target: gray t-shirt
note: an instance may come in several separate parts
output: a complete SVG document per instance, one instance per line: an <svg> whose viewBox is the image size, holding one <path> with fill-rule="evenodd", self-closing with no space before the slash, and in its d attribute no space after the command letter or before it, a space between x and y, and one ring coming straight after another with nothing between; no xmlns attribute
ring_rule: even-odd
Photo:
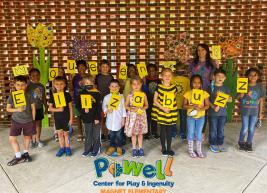
<svg viewBox="0 0 267 193"><path fill-rule="evenodd" d="M241 108L240 108L242 116L247 116L251 115L254 116L258 116L259 108L259 99L266 96L266 92L265 90L260 83L258 83L254 86L249 86L248 89L248 93L246 93L240 101L241 105Z"/></svg>
<svg viewBox="0 0 267 193"><path fill-rule="evenodd" d="M11 119L18 123L26 123L31 122L33 121L32 114L31 104L34 104L34 100L32 96L29 92L26 92L25 95L26 103L25 110L21 112L13 112L12 115ZM7 104L11 104L12 108L15 108L13 100L12 95L7 99Z"/></svg>
<svg viewBox="0 0 267 193"><path fill-rule="evenodd" d="M218 91L219 92L224 93L230 95L230 91L227 86L222 85L224 86L215 86L215 84L213 89L210 87L208 91L210 95L210 99L209 97L211 103L213 104L217 96ZM227 116L227 103L226 106L224 108L220 107L218 112L215 112L213 108L210 107L208 111L208 115L211 116Z"/></svg>
<svg viewBox="0 0 267 193"><path fill-rule="evenodd" d="M45 93L45 87L40 83L34 83L30 81L29 81L27 86L28 90L32 95L35 101L36 110L37 109L39 109L43 107L43 96L44 98L43 94Z"/></svg>

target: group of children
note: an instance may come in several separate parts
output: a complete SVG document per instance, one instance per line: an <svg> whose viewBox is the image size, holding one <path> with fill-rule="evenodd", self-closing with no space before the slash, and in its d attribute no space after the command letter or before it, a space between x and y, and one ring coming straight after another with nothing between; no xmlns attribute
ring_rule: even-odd
<svg viewBox="0 0 267 193"><path fill-rule="evenodd" d="M101 138L109 136L110 143L105 154L121 156L124 152L122 146L126 136L131 138L132 146L132 157L141 157L145 155L143 147L143 137L152 136L156 138L160 137L162 156L171 156L175 154L171 146L172 140L177 131L176 126L178 120L180 120L180 136L183 140L187 139L189 156L193 158L199 157L204 159L205 155L202 152L202 130L207 116L209 123L209 137L210 149L213 153L226 151L224 145L224 128L227 114L226 107L220 107L213 104L219 92L230 95L230 91L224 84L226 77L225 71L221 69L215 69L212 78L214 82L208 90L203 90L202 76L198 75L193 75L189 78L184 65L177 63L175 72L168 68L162 68L160 80L157 66L153 64L147 65L148 76L142 79L138 75L136 66L128 65L128 77L125 81L114 79L110 72L110 66L107 60L102 60L99 67L100 73L96 77L86 74L87 64L83 59L76 62L78 73L72 79L72 83L68 85L64 71L52 81L48 105L46 100L45 87L39 82L41 74L38 69L30 69L28 78L24 76L15 77L14 85L16 90L21 90L25 91L26 106L15 108L12 96L7 99L7 112L12 113L10 135L9 140L16 156L7 164L11 166L26 161L32 161L29 152L29 146L36 147L43 147L44 143L40 140L41 134L41 121L48 110L53 113L56 132L59 142L60 148L56 154L59 158L63 155L72 156L69 134L69 129L73 124L75 116L78 127L78 141L84 141L84 151L82 155L95 157L100 153L101 143ZM256 68L250 68L246 73L249 82L248 93L239 95L242 121L242 127L238 143L240 150L252 151L252 143L256 121L263 118L263 102L266 92L258 81L260 73ZM57 108L55 104L54 93L64 92L66 106ZM192 104L193 89L202 90L202 99L200 104ZM90 95L91 108L84 108L81 99L83 95ZM22 155L17 139L23 130L24 140L24 150ZM111 107L110 101L114 98L120 101L116 107ZM67 84L73 92L73 97L69 94ZM248 130L248 140L244 139ZM194 141L196 141L196 151L194 151ZM228 102L232 102L233 98L229 97ZM156 128L160 128L159 136Z"/></svg>

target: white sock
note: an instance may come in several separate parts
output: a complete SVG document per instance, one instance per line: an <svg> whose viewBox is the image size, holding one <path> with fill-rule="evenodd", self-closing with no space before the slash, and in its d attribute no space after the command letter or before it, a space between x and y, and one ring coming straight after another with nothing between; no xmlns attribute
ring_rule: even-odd
<svg viewBox="0 0 267 193"><path fill-rule="evenodd" d="M16 158L21 158L21 152L16 152L15 155Z"/></svg>

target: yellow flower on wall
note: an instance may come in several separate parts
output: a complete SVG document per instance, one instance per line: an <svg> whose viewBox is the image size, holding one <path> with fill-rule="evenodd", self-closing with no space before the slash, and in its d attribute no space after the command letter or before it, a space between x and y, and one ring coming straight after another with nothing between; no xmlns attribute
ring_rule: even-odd
<svg viewBox="0 0 267 193"><path fill-rule="evenodd" d="M29 43L33 46L31 47L44 48L52 44L53 38L53 31L52 24L47 25L49 26L42 25L44 24L39 23L35 29L30 25L27 26L27 35Z"/></svg>

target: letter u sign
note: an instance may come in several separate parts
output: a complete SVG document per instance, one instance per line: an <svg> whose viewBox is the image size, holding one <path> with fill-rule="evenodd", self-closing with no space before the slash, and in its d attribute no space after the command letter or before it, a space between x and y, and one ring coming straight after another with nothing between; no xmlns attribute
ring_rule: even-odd
<svg viewBox="0 0 267 193"><path fill-rule="evenodd" d="M193 89L192 92L191 100L192 104L200 105L202 104L204 99L203 96L204 92L203 94L203 90L197 89Z"/></svg>

